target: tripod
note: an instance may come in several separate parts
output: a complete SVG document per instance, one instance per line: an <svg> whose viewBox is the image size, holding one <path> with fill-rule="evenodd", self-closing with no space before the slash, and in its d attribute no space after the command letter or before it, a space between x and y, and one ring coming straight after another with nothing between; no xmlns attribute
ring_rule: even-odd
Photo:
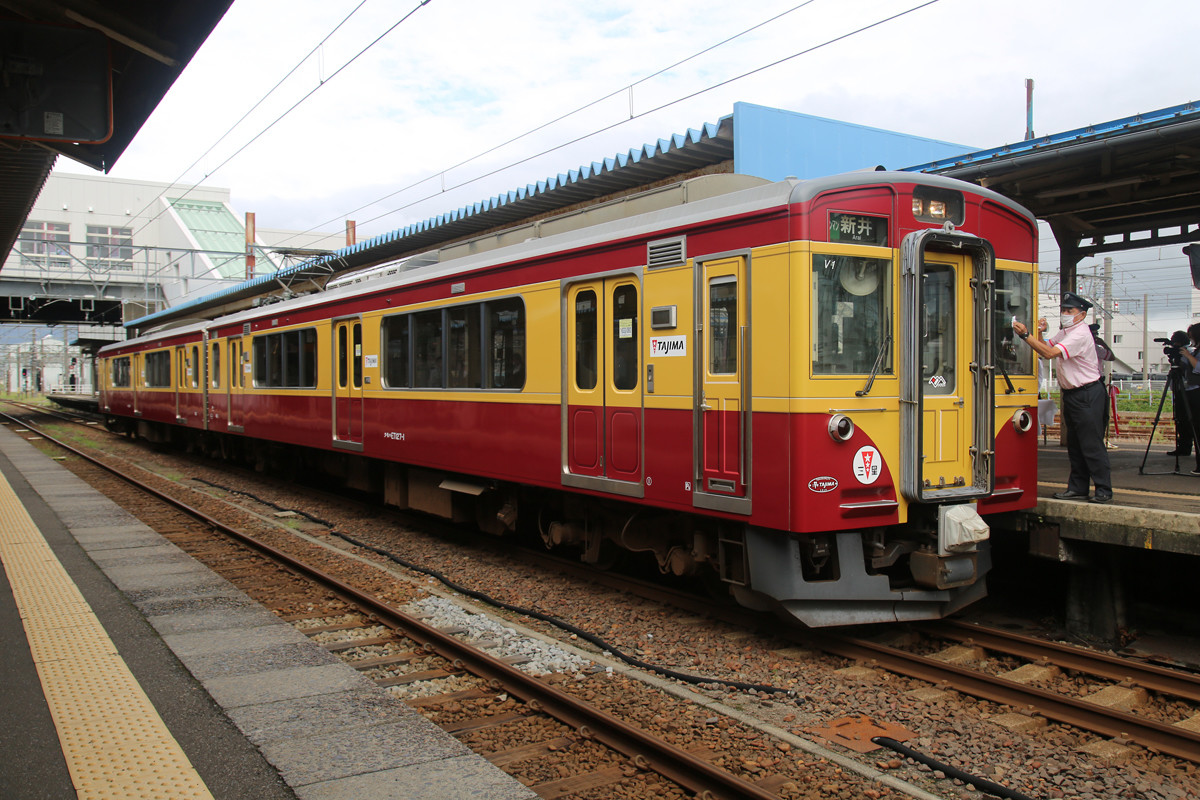
<svg viewBox="0 0 1200 800"><path fill-rule="evenodd" d="M1171 393L1174 403L1182 403L1183 409L1183 416L1192 433L1193 447L1200 447L1200 436L1197 432L1196 421L1192 416L1190 407L1186 399L1186 382L1183 375L1183 367L1173 365L1169 370L1151 430L1143 460L1139 469L1139 474L1147 475L1168 474L1183 474L1180 470L1178 452L1175 456L1175 466L1173 471L1167 472L1147 472L1145 468L1155 431L1160 420L1167 394Z"/></svg>

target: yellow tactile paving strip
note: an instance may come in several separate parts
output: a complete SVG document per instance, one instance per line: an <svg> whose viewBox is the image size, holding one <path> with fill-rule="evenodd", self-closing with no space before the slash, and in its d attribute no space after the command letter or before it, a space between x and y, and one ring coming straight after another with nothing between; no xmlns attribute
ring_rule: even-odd
<svg viewBox="0 0 1200 800"><path fill-rule="evenodd" d="M210 793L132 674L94 614L5 479L0 474L0 559L12 588L44 692L78 797L85 800L132 800L142 798L212 798Z"/></svg>

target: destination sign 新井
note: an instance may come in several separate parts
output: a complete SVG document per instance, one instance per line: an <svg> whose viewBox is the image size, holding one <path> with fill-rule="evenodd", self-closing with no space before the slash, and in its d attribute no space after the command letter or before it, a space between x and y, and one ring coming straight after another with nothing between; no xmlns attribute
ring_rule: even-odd
<svg viewBox="0 0 1200 800"><path fill-rule="evenodd" d="M849 242L887 246L888 222L887 218L864 215L838 213L830 213L829 241L834 242Z"/></svg>

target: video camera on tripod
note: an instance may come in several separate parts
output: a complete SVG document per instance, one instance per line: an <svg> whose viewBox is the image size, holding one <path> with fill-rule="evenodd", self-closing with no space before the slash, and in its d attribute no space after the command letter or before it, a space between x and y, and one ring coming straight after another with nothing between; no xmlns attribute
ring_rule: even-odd
<svg viewBox="0 0 1200 800"><path fill-rule="evenodd" d="M1170 338L1155 338L1153 341L1164 344L1163 351L1172 367L1181 367L1184 363L1182 356L1182 349L1190 345L1190 340L1187 334L1182 331L1175 331Z"/></svg>

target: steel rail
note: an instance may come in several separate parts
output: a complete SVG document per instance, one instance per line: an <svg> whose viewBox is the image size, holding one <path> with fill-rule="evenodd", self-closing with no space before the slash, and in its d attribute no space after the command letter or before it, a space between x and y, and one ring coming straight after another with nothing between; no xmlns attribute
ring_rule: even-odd
<svg viewBox="0 0 1200 800"><path fill-rule="evenodd" d="M637 767L657 772L702 797L723 798L749 798L753 800L779 800L779 795L740 778L574 697L392 607L370 594L220 521L189 505L127 475L80 450L41 432L48 441L107 471L183 512L330 589L376 617L384 624L401 631L425 648L522 698L533 710L543 712L632 759ZM7 414L0 414L22 426L29 424Z"/></svg>
<svg viewBox="0 0 1200 800"><path fill-rule="evenodd" d="M1014 655L1034 661L1043 661L1065 669L1073 670L1120 682L1127 681L1149 690L1186 699L1200 703L1200 676L1190 674L1155 665L1138 662L1104 653L1088 651L1071 645L1037 639L1020 634L957 620L945 620L936 623L920 624L917 628L933 636L976 644L987 649Z"/></svg>
<svg viewBox="0 0 1200 800"><path fill-rule="evenodd" d="M969 695L1021 709L1031 707L1048 719L1111 737L1119 737L1189 761L1200 763L1200 733L1022 684L1010 680L863 640L834 637L819 633L810 633L805 636L813 645L846 658L864 662L874 661L891 671L935 684L946 684Z"/></svg>

